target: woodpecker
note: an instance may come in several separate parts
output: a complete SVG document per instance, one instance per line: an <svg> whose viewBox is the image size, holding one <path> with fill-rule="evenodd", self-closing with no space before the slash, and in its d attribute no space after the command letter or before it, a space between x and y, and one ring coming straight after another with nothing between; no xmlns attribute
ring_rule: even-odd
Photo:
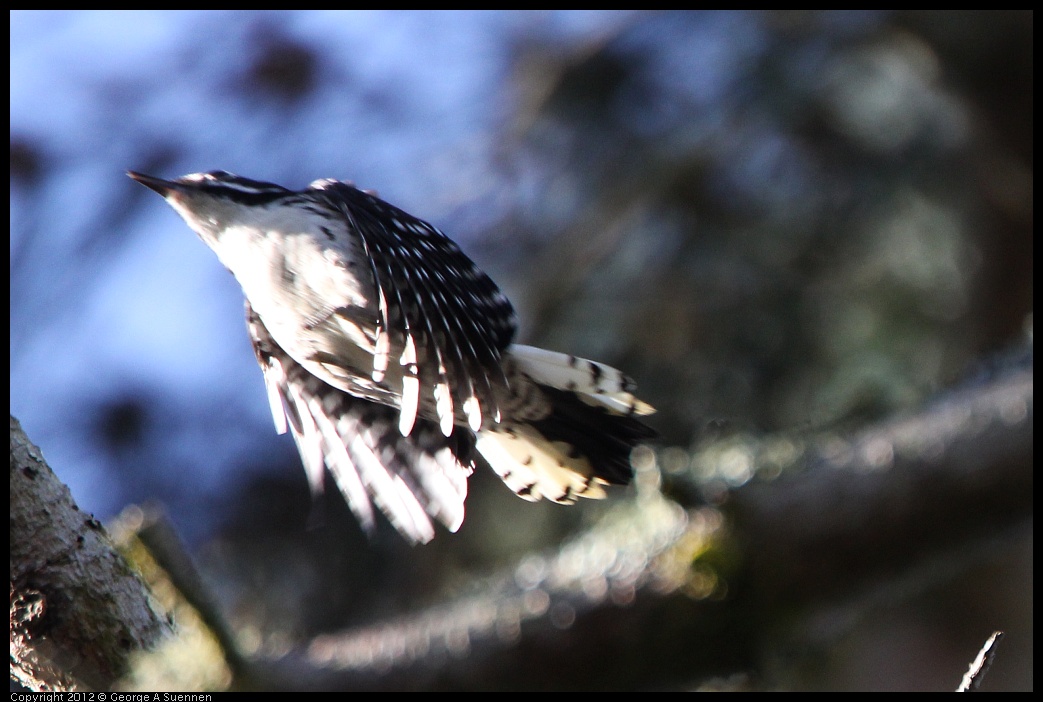
<svg viewBox="0 0 1043 702"><path fill-rule="evenodd" d="M579 498L604 498L606 484L627 484L631 478L630 450L656 436L640 418L655 410L633 395L634 382L607 364L513 343L518 321L511 303L495 284L439 229L348 183L325 178L298 192L218 170L165 180L132 171L129 176L162 196L240 282L246 299L247 328L264 378L277 431L293 435L314 493L322 490L327 470L365 530L375 529L375 505L410 542L425 543L434 538L434 520L455 532L463 523L467 481L477 464L487 463L513 492L525 500L572 504Z"/></svg>

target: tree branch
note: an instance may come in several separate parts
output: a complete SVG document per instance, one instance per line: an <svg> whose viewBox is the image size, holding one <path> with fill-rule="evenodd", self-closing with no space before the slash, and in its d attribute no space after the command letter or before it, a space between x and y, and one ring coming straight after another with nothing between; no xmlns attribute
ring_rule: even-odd
<svg viewBox="0 0 1043 702"><path fill-rule="evenodd" d="M79 510L66 486L59 481L44 460L39 448L30 442L13 416L11 420L10 520L11 676L32 690L108 689L129 667L132 654L154 647L171 633L171 625L154 604L141 580L112 546L99 521Z"/></svg>

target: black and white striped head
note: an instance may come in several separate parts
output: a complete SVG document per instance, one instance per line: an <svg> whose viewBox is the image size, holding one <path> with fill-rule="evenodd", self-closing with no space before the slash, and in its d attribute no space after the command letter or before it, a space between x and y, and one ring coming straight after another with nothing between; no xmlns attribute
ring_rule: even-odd
<svg viewBox="0 0 1043 702"><path fill-rule="evenodd" d="M278 211L293 204L296 199L297 193L276 184L246 178L220 170L190 174L170 181L131 171L127 175L161 195L203 239L213 249L225 230L237 226L256 227L271 226L273 217L280 218Z"/></svg>
<svg viewBox="0 0 1043 702"><path fill-rule="evenodd" d="M190 174L168 181L132 171L127 172L130 177L166 197L172 192L195 192L204 193L211 197L227 199L244 204L263 204L293 192L276 184L249 179L221 170L206 172Z"/></svg>

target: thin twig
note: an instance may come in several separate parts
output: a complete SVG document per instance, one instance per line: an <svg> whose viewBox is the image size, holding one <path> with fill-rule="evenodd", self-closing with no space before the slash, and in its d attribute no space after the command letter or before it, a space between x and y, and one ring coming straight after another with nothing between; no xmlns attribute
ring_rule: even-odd
<svg viewBox="0 0 1043 702"><path fill-rule="evenodd" d="M977 691L985 675L991 667L995 657L995 648L1004 635L1002 631L996 631L987 640L970 666L968 671L964 676L960 685L956 691L960 692Z"/></svg>

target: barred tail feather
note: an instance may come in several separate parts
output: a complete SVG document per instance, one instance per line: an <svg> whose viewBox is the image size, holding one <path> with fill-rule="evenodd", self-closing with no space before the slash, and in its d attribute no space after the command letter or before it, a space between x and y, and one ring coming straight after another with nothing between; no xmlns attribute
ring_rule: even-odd
<svg viewBox="0 0 1043 702"><path fill-rule="evenodd" d="M605 481L595 475L589 460L580 455L573 455L570 447L564 443L549 441L530 425L518 424L480 432L476 447L497 474L516 495L528 501L538 501L543 498L562 504L574 504L578 497L603 498Z"/></svg>
<svg viewBox="0 0 1043 702"><path fill-rule="evenodd" d="M657 433L637 418L654 412L653 407L631 395L635 385L619 371L606 365L567 355L525 346L511 345L505 355L513 370L512 391L516 400L514 420L483 429L479 434L476 446L504 482L521 498L534 501L543 498L566 504L574 503L578 497L603 498L606 484L626 484L633 478L630 454L634 447L655 437Z"/></svg>
<svg viewBox="0 0 1043 702"><path fill-rule="evenodd" d="M620 414L645 416L656 412L652 406L636 398L630 391L636 388L634 382L619 370L604 364L571 355L513 343L507 350L510 359L518 369L538 384L579 394L589 403L598 404L615 413Z"/></svg>

